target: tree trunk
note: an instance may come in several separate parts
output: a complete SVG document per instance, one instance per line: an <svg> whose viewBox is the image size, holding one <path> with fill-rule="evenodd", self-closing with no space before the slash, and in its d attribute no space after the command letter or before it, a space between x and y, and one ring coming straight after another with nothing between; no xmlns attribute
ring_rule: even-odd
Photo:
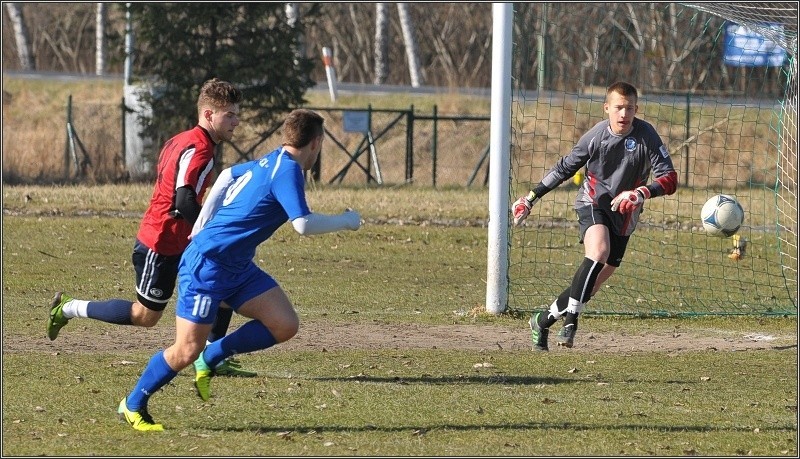
<svg viewBox="0 0 800 459"><path fill-rule="evenodd" d="M306 52L305 47L305 39L301 33L297 32L297 24L300 19L300 12L297 3L290 2L286 4L285 11L287 18L287 22L292 28L296 30L297 48L295 49L296 63L301 58L305 57Z"/></svg>
<svg viewBox="0 0 800 459"><path fill-rule="evenodd" d="M17 3L6 3L5 5L13 27L20 66L22 70L34 70L34 60L30 48L30 42L27 29L22 12Z"/></svg>
<svg viewBox="0 0 800 459"><path fill-rule="evenodd" d="M413 32L413 25L407 7L407 3L397 3L398 12L406 50L412 87L419 87L421 83L421 78L419 69L418 54Z"/></svg>
<svg viewBox="0 0 800 459"><path fill-rule="evenodd" d="M96 5L96 58L96 75L100 76L105 74L106 51L105 40L106 9L104 3L98 2Z"/></svg>
<svg viewBox="0 0 800 459"><path fill-rule="evenodd" d="M374 70L375 74L374 81L375 84L384 84L387 76L388 40L388 31L389 21L386 3L375 3L376 18L375 16L375 36L374 63L375 67Z"/></svg>

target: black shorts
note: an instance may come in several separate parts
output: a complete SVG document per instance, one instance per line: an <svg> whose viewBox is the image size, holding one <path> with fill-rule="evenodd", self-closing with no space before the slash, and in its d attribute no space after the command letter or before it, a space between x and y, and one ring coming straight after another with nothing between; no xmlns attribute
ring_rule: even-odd
<svg viewBox="0 0 800 459"><path fill-rule="evenodd" d="M163 311L172 295L176 284L180 255L170 256L160 255L143 244L137 239L133 247L132 261L136 274L136 289L138 301L147 308L156 311Z"/></svg>
<svg viewBox="0 0 800 459"><path fill-rule="evenodd" d="M619 267L624 256L630 236L620 236L615 233L610 218L604 210L591 206L587 206L575 210L578 217L580 232L579 242L583 243L585 233L589 227L598 224L602 224L608 228L610 240L610 249L608 259L605 263L614 267Z"/></svg>

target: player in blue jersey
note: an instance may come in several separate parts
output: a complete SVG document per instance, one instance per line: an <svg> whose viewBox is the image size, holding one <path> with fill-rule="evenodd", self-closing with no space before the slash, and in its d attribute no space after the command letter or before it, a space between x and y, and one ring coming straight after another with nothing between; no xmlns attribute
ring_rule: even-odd
<svg viewBox="0 0 800 459"><path fill-rule="evenodd" d="M629 83L617 82L608 87L604 109L609 118L598 123L581 137L570 153L559 160L527 196L520 197L513 205L514 224L519 226L528 216L531 208L540 198L585 167L586 177L578 191L575 204L580 230L580 241L584 246L585 257L575 273L570 286L563 291L547 310L533 314L530 323L534 350L547 351L549 328L563 316L565 323L557 337L557 344L572 348L580 312L589 300L620 265L630 237L636 227L646 199L673 194L677 187L677 175L667 149L653 126L645 121L635 117L638 110L638 91ZM647 183L652 171L654 182Z"/></svg>
<svg viewBox="0 0 800 459"><path fill-rule="evenodd" d="M207 202L219 204L212 216L200 224L202 230L195 232L180 261L175 343L165 350L157 352L150 360L134 388L119 404L118 411L134 429L144 431L161 431L164 426L154 422L147 409L149 398L190 364L195 363L195 385L198 394L204 401L210 398L210 382L215 364L230 356L262 350L292 338L298 331L299 319L290 300L276 281L253 262L257 246L268 239L284 222L289 221L300 235L311 235L347 229L356 230L361 226L360 214L349 209L339 215L327 215L310 212L305 197L303 172L309 170L318 158L324 136L324 119L314 111L298 108L289 114L282 127L283 146L258 160L250 162L218 180L225 193L211 191ZM239 314L252 319L228 335L206 346L205 342L220 305L223 301Z"/></svg>

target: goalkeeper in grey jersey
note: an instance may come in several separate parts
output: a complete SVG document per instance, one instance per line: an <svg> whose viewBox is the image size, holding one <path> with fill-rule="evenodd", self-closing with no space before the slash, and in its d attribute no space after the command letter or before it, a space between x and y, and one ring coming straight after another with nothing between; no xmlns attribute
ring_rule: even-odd
<svg viewBox="0 0 800 459"><path fill-rule="evenodd" d="M513 205L514 224L520 226L527 217L531 208L540 198L585 167L586 177L576 196L575 206L580 228L580 241L584 246L585 257L576 272L571 283L545 311L535 313L530 321L534 349L547 351L549 328L563 316L564 325L557 337L557 344L572 348L578 323L578 317L587 302L620 265L630 236L636 227L646 199L673 194L677 187L677 175L667 149L652 125L635 117L638 109L638 93L635 87L625 82L617 82L608 87L604 107L608 119L598 123L581 137L570 153L560 159L527 196L519 198ZM654 180L648 183L652 171Z"/></svg>

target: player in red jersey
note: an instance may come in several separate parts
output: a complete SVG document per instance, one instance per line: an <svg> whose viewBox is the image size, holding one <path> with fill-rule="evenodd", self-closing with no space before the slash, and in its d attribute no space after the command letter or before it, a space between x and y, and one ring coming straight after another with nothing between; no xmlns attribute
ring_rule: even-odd
<svg viewBox="0 0 800 459"><path fill-rule="evenodd" d="M50 340L56 339L61 328L74 318L90 318L114 324L150 327L156 325L174 291L180 258L189 242L189 236L200 212L203 196L211 181L215 146L221 142L231 140L239 121L239 112L242 92L230 83L214 78L203 83L197 102L198 122L196 126L169 139L162 147L157 166L157 175L151 200L141 222L134 245L132 259L136 274L136 287L137 301L114 299L103 301L88 301L74 299L59 291L52 300L47 326L47 335ZM228 308L221 308L208 339L209 343L225 336L233 311ZM225 361L216 370L218 375L244 376L253 377L256 373L242 370L235 361Z"/></svg>

